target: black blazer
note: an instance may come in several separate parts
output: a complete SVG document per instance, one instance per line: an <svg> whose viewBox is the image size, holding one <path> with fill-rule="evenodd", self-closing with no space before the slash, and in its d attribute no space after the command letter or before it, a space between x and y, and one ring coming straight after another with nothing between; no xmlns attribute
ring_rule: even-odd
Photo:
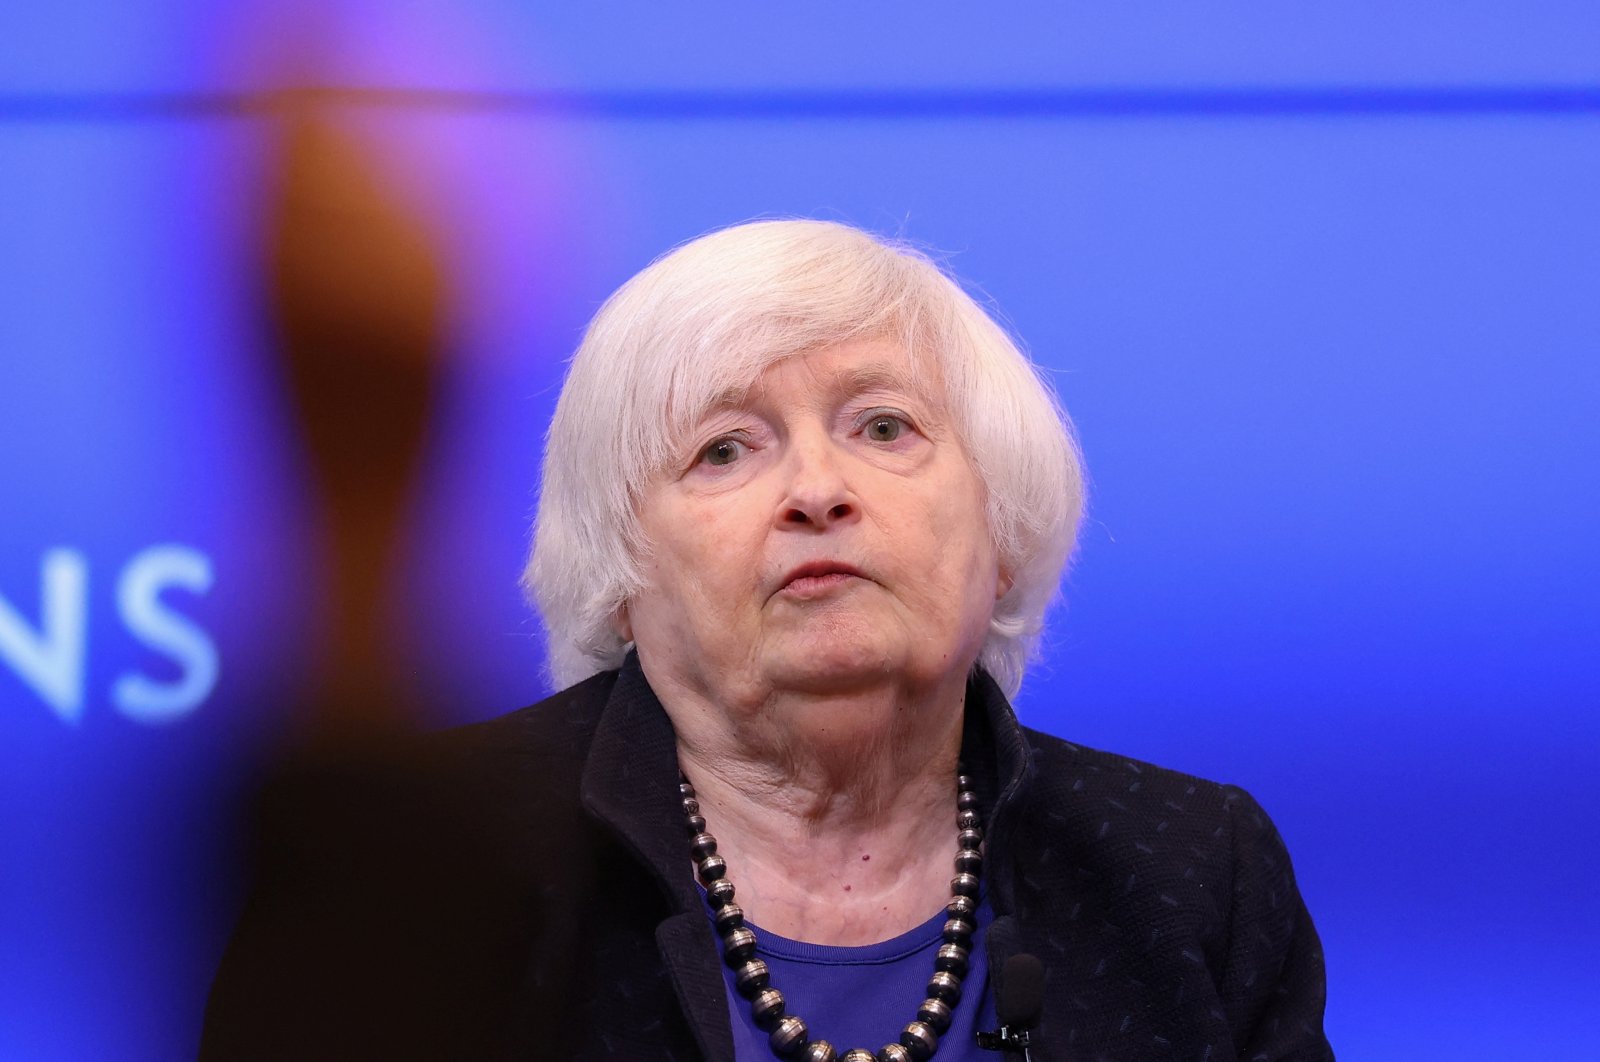
<svg viewBox="0 0 1600 1062"><path fill-rule="evenodd" d="M731 1062L731 1037L717 943L693 882L678 802L675 734L633 657L619 672L604 673L512 715L430 738L352 769L307 771L278 787L266 807L256 886L211 991L201 1053L205 1059L532 1058L704 1059ZM1000 689L980 673L969 686L964 756L989 824L986 865L995 915L987 940L991 970L1020 950L1038 955L1046 969L1044 1008L1033 1054L1039 1060L1319 1062L1333 1058L1322 1031L1324 975L1320 946L1277 831L1245 792L1067 743L1019 726Z"/></svg>

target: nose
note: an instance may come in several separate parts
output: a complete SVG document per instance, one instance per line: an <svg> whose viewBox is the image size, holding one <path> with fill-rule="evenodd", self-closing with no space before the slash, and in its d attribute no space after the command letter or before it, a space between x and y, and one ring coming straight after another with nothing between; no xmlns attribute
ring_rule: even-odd
<svg viewBox="0 0 1600 1062"><path fill-rule="evenodd" d="M858 502L850 486L840 455L831 440L815 439L796 439L786 459L787 489L776 514L776 522L783 528L821 530L858 519L860 511Z"/></svg>

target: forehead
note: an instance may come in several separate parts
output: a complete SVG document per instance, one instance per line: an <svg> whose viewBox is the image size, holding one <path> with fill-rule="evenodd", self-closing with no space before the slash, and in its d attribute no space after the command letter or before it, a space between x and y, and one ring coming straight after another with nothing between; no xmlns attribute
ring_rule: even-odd
<svg viewBox="0 0 1600 1062"><path fill-rule="evenodd" d="M903 395L943 404L942 378L931 358L914 356L904 344L889 338L851 340L796 353L767 365L749 385L725 388L711 403L711 409L743 406L753 401L768 402L793 398L801 391L823 398L844 398L873 392Z"/></svg>

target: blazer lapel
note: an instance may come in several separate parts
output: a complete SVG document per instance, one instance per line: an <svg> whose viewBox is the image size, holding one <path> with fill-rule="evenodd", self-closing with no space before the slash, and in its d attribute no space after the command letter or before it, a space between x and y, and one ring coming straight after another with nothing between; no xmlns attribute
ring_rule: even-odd
<svg viewBox="0 0 1600 1062"><path fill-rule="evenodd" d="M731 1062L733 1054L731 1029L716 942L692 873L677 790L679 776L674 732L671 723L644 677L634 654L628 655L598 723L582 778L581 797L587 813L608 827L650 872L676 912L657 925L656 940L680 1003L704 1057L713 1062Z"/></svg>

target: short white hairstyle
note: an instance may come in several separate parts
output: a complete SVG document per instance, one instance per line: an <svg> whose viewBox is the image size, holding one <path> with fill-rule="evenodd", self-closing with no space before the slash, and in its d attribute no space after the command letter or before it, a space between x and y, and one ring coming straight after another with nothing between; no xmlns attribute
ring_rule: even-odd
<svg viewBox="0 0 1600 1062"><path fill-rule="evenodd" d="M837 223L812 220L773 220L737 225L696 239L659 258L616 291L597 312L572 360L546 440L540 499L523 586L546 626L550 675L557 689L621 664L631 646L616 632L617 613L644 584L640 565L646 550L637 509L646 488L671 465L687 435L720 395L753 385L766 368L789 356L861 338L897 340L916 362L931 356L939 366L954 427L986 492L988 528L1012 587L997 601L978 664L1010 695L1016 694L1075 541L1084 501L1082 466L1073 432L1052 388L1004 330L947 274L916 248Z"/></svg>

